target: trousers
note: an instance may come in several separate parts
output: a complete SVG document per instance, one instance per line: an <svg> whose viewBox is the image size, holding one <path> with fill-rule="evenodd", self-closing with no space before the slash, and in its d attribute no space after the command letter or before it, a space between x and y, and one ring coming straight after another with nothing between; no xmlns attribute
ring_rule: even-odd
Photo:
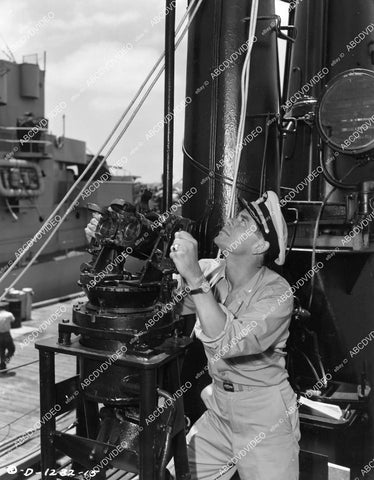
<svg viewBox="0 0 374 480"><path fill-rule="evenodd" d="M297 480L299 476L299 464L298 460L300 433L296 396L288 382L284 381L279 385L256 387L241 392L227 392L214 384L208 385L202 395L207 409L191 428L187 438L187 447L191 478L195 480L229 480L237 470L241 480ZM175 475L173 465L169 463L170 474Z"/></svg>
<svg viewBox="0 0 374 480"><path fill-rule="evenodd" d="M12 338L10 333L8 332L0 332L0 370L6 369L6 364L9 360L14 354L15 350L15 346Z"/></svg>

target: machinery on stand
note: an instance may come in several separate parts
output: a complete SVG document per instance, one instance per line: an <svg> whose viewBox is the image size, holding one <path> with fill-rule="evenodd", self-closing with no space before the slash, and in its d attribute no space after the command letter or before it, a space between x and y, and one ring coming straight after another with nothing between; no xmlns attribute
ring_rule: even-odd
<svg viewBox="0 0 374 480"><path fill-rule="evenodd" d="M191 384L180 384L180 363L191 340L183 334L183 325L179 321L177 304L186 296L184 291L175 293L174 264L168 257L175 231L182 229L192 232L193 222L171 214L173 167L174 58L175 42L175 7L172 0L166 0L165 54L165 118L171 118L164 126L164 173L163 177L164 213L161 217L141 206L138 212L133 204L120 199L114 200L104 208L89 204L90 210L101 215L95 238L90 244L91 262L82 264L80 282L89 300L74 305L72 320L68 319L59 324L58 345L54 340L40 341L36 345L40 352L41 430L41 469L43 478L48 478L56 463L57 450L73 459L73 470L77 476L105 478L105 470L114 467L129 472L139 473L140 480L165 479L167 461L173 456L177 478L190 480L185 437L185 421L182 397ZM77 376L55 384L54 358L57 352L77 356ZM60 406L57 415L76 407L77 424L75 436L55 430L56 405ZM104 162L105 156L96 168ZM151 78L154 68L146 81Z"/></svg>
<svg viewBox="0 0 374 480"><path fill-rule="evenodd" d="M167 256L176 231L180 229L192 231L192 221L171 215L162 223L154 212L139 214L131 203L116 199L107 209L90 204L90 210L101 215L96 234L90 245L91 262L82 264L80 283L89 299L74 305L72 320L60 322L58 344L53 340L39 341L37 347L40 351L41 418L60 405L59 415L75 406L77 410L77 435L56 431L52 419L42 425L42 472L55 466L57 449L73 459L76 472L90 472L85 475L103 477L108 465L139 474L141 478L164 478L166 465L173 443L176 467L181 478L189 478L185 439L185 423L181 398L188 385L180 385L180 362L191 339L182 334L183 328L178 315L178 304L187 294L182 291L175 292L174 264ZM61 353L76 356L78 361L78 375L55 385L54 378L54 353Z"/></svg>

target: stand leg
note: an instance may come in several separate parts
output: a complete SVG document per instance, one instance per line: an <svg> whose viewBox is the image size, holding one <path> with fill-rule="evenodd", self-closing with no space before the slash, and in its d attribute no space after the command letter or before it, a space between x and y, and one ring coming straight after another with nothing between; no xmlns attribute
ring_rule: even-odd
<svg viewBox="0 0 374 480"><path fill-rule="evenodd" d="M96 439L99 429L100 422L99 418L99 414L98 403L90 400L84 397L84 392L81 391L78 398L77 405L77 435L78 435L92 439ZM77 374L79 375L81 368L81 362L84 362L84 359L80 357L77 357Z"/></svg>
<svg viewBox="0 0 374 480"><path fill-rule="evenodd" d="M76 403L76 434L82 437L86 437L87 435L85 415L83 402L82 393L80 392L77 398ZM75 472L84 471L87 469L82 465L76 461L72 461L72 470ZM76 357L76 371L79 376L80 370L80 361L81 361L80 357Z"/></svg>
<svg viewBox="0 0 374 480"><path fill-rule="evenodd" d="M172 442L172 448L174 459L176 478L179 480L190 480L191 476L189 470L186 439L184 425L184 414L183 397L179 397L176 401L177 407L177 412L175 420L175 425L179 428L173 437ZM180 388L179 358L178 357L173 361L171 363L169 369L169 378L171 389L173 393Z"/></svg>
<svg viewBox="0 0 374 480"><path fill-rule="evenodd" d="M140 384L140 422L139 455L140 462L139 469L139 480L155 480L158 467L155 462L155 453L154 449L155 435L155 426L156 422L152 420L152 416L151 416L157 407L157 393L156 389L157 385L156 378L157 370L144 370L141 375Z"/></svg>
<svg viewBox="0 0 374 480"><path fill-rule="evenodd" d="M76 435L92 439L96 439L99 428L99 418L98 403L86 399L83 392L80 392L77 401L76 418L77 420ZM77 462L73 462L72 466L74 472L85 471L88 469L83 465L82 465ZM95 475L95 480L105 480L106 476L105 470L101 469L100 472ZM77 374L80 373L82 358L77 356Z"/></svg>
<svg viewBox="0 0 374 480"><path fill-rule="evenodd" d="M49 474L48 469L55 468L56 458L53 433L56 431L56 423L54 409L60 407L56 405L55 390L55 361L54 354L46 351L40 350L39 356L40 362L39 372L40 376L40 408L41 428L40 432L41 448L41 464L42 480L49 478Z"/></svg>

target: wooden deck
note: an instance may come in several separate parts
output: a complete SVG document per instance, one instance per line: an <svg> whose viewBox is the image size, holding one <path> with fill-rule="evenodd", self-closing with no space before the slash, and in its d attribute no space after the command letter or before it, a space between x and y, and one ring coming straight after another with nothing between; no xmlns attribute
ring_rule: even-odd
<svg viewBox="0 0 374 480"><path fill-rule="evenodd" d="M34 429L39 419L39 353L34 346L35 340L31 333L38 339L56 336L59 321L70 316L72 305L78 300L72 300L67 302L54 304L32 310L32 320L23 322L20 328L12 329L11 333L16 346L16 352L8 366L9 374L0 374L0 478L4 473L7 465L11 465L21 458L29 456L31 452L40 451L38 431L25 443L14 449L11 440ZM57 355L56 360L56 381L60 381L75 374L75 359L65 355ZM75 420L72 413L60 422L63 429ZM66 312L61 313L66 307ZM43 324L43 328L38 329Z"/></svg>
<svg viewBox="0 0 374 480"><path fill-rule="evenodd" d="M40 453L39 430L35 431L28 441L15 448L15 440L34 428L39 419L39 375L38 350L34 347L35 339L27 341L32 332L37 332L39 327L46 324L47 320L56 312L61 311L61 307L66 307L66 312L56 318L47 328L37 335L37 340L49 337L57 337L58 323L64 318L70 318L72 306L76 300L52 304L45 307L34 309L32 313L32 320L22 323L21 328L12 329L11 333L16 345L16 352L9 365L9 370L15 372L14 376L0 374L0 480L20 480L26 478L30 480L40 480L41 474L35 472L36 465L40 459ZM56 355L56 382L61 381L74 375L76 366L75 357L67 355ZM106 480L138 480L138 475L114 469L106 472ZM58 430L62 431L72 427L69 433L74 433L73 423L75 419L75 412L69 412L58 419ZM329 464L329 480L336 479L342 480L348 478L345 471L338 474ZM69 469L70 459L66 458L59 461L61 468ZM63 475L56 475L55 479L70 478ZM23 475L28 467L27 478Z"/></svg>
<svg viewBox="0 0 374 480"><path fill-rule="evenodd" d="M40 446L38 429L21 445L15 448L15 441L26 433L35 430L36 425L40 418L39 411L39 353L34 344L38 340L49 337L57 337L58 324L64 318L70 318L72 306L78 299L74 299L66 302L56 303L40 308L33 309L31 321L23 322L20 328L12 329L11 333L16 346L16 352L8 366L9 374L0 374L0 480L15 480L22 477L28 467L31 473L33 468L40 458ZM74 375L76 371L76 357L65 355L56 355L56 383ZM75 419L75 412L69 412L58 419L58 430L66 430L70 427L70 432L74 433L73 423ZM136 475L114 469L107 472L107 478L111 480L126 480L135 479ZM31 480L40 480L40 473L30 474L26 477ZM62 468L69 468L69 459L65 463L61 461Z"/></svg>

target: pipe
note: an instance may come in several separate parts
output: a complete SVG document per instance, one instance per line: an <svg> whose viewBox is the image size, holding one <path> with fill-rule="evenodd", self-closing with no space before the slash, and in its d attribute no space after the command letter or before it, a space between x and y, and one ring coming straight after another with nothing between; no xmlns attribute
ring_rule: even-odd
<svg viewBox="0 0 374 480"><path fill-rule="evenodd" d="M41 301L33 303L32 308L33 310L39 308L45 307L51 305L55 303L60 303L68 301L77 299L78 298L85 297L85 294L80 291L81 292L77 292L60 297L56 297Z"/></svg>
<svg viewBox="0 0 374 480"><path fill-rule="evenodd" d="M288 99L288 92L290 81L290 68L292 56L292 52L293 42L287 42L286 47L285 68L284 72L283 91L282 97L281 99L282 105L285 105ZM288 25L295 25L295 8L292 8L289 13Z"/></svg>
<svg viewBox="0 0 374 480"><path fill-rule="evenodd" d="M163 180L163 212L169 209L172 203L173 175L173 147L174 125L174 119L173 115L174 109L174 84L175 62L175 37L174 33L175 27L175 0L166 0L165 40L165 66L164 99L164 149Z"/></svg>

